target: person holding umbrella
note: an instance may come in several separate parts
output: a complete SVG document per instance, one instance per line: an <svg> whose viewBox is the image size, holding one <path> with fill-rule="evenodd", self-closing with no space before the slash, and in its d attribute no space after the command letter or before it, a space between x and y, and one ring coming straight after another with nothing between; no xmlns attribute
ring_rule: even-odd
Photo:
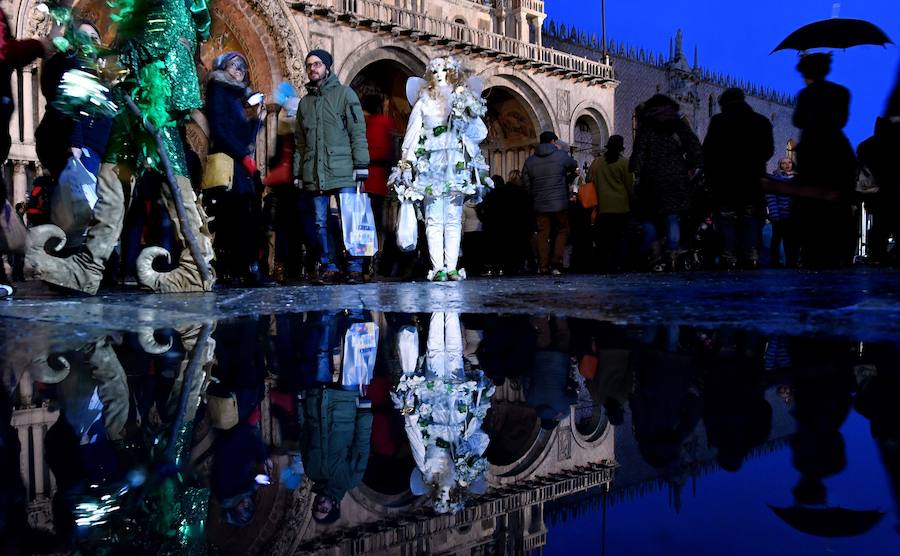
<svg viewBox="0 0 900 556"><path fill-rule="evenodd" d="M793 118L794 125L801 130L800 141L797 147L797 182L809 186L822 193L819 198L798 198L794 209L800 235L801 265L805 267L832 267L849 263L852 254L853 226L850 198L854 190L857 168L856 160L852 146L843 131L849 116L850 92L844 87L825 79L831 68L831 54L816 53L803 56L797 67L807 85L799 94Z"/></svg>

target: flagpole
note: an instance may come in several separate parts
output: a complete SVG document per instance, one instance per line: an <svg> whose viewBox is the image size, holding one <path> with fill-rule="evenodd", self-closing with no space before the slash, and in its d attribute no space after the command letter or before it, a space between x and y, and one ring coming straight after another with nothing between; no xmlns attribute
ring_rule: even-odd
<svg viewBox="0 0 900 556"><path fill-rule="evenodd" d="M602 46L602 51L605 64L609 64L609 59L607 47L608 47L606 32L605 0L601 0L601 24Z"/></svg>

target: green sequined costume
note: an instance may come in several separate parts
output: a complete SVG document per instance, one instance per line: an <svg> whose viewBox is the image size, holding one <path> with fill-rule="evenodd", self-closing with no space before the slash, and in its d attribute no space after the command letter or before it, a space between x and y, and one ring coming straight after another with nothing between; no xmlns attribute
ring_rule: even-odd
<svg viewBox="0 0 900 556"><path fill-rule="evenodd" d="M120 50L119 62L133 73L138 85L137 100L145 114L162 132L167 152L175 174L186 177L187 171L184 150L179 128L187 119L191 111L203 105L194 59L199 40L204 40L209 36L210 18L205 0L136 0L132 18L136 22L126 27L135 29L135 34L127 38ZM138 162L138 157L153 153L152 138L140 136L144 133L141 126L130 120L131 114L123 111L116 123L107 157L108 162ZM135 165L138 169L148 163L155 167L159 162L144 160ZM157 66L158 72L147 72L149 66ZM158 77L163 82L153 82L152 77ZM148 148L140 149L144 140Z"/></svg>
<svg viewBox="0 0 900 556"><path fill-rule="evenodd" d="M185 222L177 214L173 192L167 187L162 187L162 201L175 225L176 236L183 247L175 268L162 274L153 269L152 262L159 257L171 258L169 253L158 247L146 247L137 260L138 281L156 292L202 292L211 290L216 277L204 280L186 244L184 230L191 229L196 238L200 255L209 264L214 256L206 216L196 197L189 179L181 129L192 110L203 106L194 61L198 41L208 39L210 19L205 0L111 0L110 5L117 11L112 17L119 25L120 61L131 73L118 88L117 94L130 94L147 120L161 131L166 152L176 179L175 192L185 207ZM123 166L138 174L149 169L157 180L165 179L154 139L130 112L123 110L115 119L106 155L98 176L98 202L82 248L71 256L59 257L45 249L51 239L65 240L65 234L54 225L37 226L29 232L30 245L25 261L34 271L35 277L46 282L93 295L98 291L106 263L117 243L122 229L126 204L120 179Z"/></svg>

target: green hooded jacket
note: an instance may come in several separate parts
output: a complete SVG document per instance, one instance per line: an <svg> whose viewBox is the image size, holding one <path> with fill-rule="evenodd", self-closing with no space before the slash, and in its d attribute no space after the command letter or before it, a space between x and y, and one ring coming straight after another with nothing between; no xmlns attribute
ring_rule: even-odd
<svg viewBox="0 0 900 556"><path fill-rule="evenodd" d="M298 110L295 137L296 149L294 172L299 179L303 188L315 192L321 192L354 185L353 170L369 168L369 157L365 123L358 95L349 87L343 86L335 75L331 74L318 85L307 84L308 94L301 99Z"/></svg>
<svg viewBox="0 0 900 556"><path fill-rule="evenodd" d="M372 427L372 410L358 408L356 402L359 392L338 390L325 388L308 390L300 414L302 430L301 449L306 473L314 485L314 492L330 496L340 501L348 491L354 488L362 481L369 457Z"/></svg>

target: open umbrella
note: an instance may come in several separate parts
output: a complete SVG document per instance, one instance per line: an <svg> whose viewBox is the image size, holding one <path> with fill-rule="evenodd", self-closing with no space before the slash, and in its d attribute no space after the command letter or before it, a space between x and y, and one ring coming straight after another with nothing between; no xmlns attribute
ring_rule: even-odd
<svg viewBox="0 0 900 556"><path fill-rule="evenodd" d="M872 44L870 45L883 45L894 43L879 27L865 20L842 18L831 18L806 25L793 32L780 43L772 52L789 49L798 50L806 50L814 48L829 48L844 49L854 46Z"/></svg>
<svg viewBox="0 0 900 556"><path fill-rule="evenodd" d="M872 529L884 516L884 512L873 510L854 510L838 507L813 508L802 506L778 507L769 505L770 509L787 524L797 530L812 535L831 538L857 536L865 533Z"/></svg>

